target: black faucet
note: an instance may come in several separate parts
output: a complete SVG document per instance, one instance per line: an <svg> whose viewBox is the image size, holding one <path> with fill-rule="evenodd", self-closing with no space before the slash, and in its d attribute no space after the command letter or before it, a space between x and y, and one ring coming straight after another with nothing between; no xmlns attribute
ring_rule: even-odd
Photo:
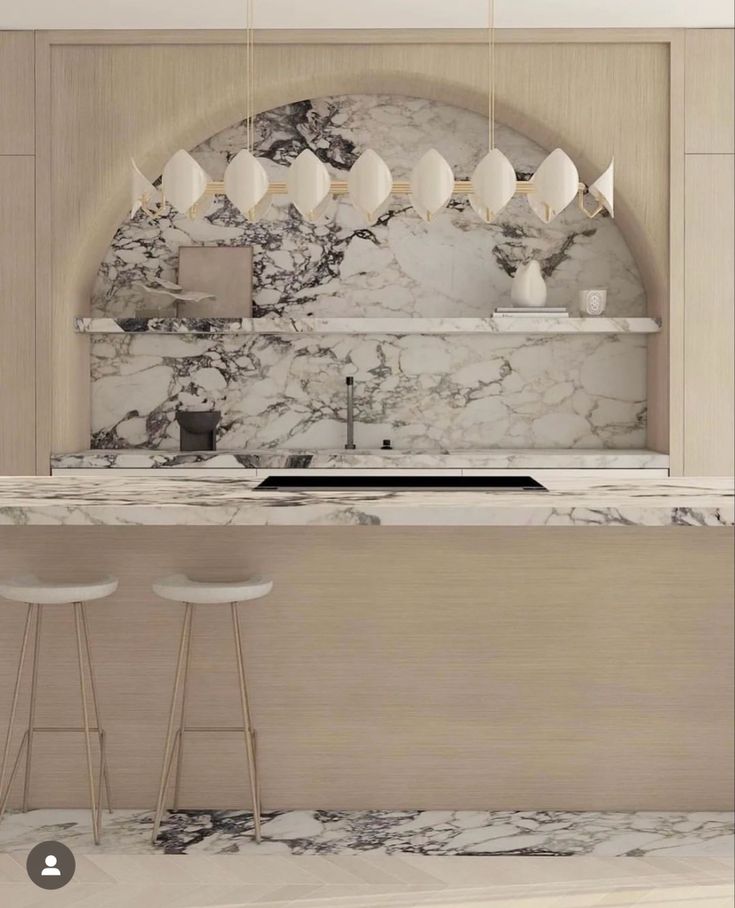
<svg viewBox="0 0 735 908"><path fill-rule="evenodd" d="M350 376L345 379L347 392L347 442L345 445L345 450L353 450L357 447L354 443L354 378Z"/></svg>

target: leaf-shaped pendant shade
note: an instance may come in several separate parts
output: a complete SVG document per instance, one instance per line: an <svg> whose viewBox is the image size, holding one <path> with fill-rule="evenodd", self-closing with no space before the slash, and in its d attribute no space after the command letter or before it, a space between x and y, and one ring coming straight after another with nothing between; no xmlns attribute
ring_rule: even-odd
<svg viewBox="0 0 735 908"><path fill-rule="evenodd" d="M268 177L261 163L247 150L241 150L232 160L225 171L224 180L225 193L230 200L248 220L255 221L264 215L271 206L272 198L268 195L269 183Z"/></svg>
<svg viewBox="0 0 735 908"><path fill-rule="evenodd" d="M610 163L608 167L603 173L589 188L589 192L597 202L601 205L614 217L614 158Z"/></svg>
<svg viewBox="0 0 735 908"><path fill-rule="evenodd" d="M454 176L450 165L438 151L432 149L425 153L412 172L410 180L411 200L414 208L424 220L429 221L439 211L446 206L452 196L454 189Z"/></svg>
<svg viewBox="0 0 735 908"><path fill-rule="evenodd" d="M183 150L178 150L165 165L162 178L163 195L181 213L187 212L201 199L209 182L209 176L192 156Z"/></svg>
<svg viewBox="0 0 735 908"><path fill-rule="evenodd" d="M371 149L366 149L351 169L347 180L350 198L355 208L363 214L368 224L373 224L386 208L393 188L393 179L389 168L380 156Z"/></svg>
<svg viewBox="0 0 735 908"><path fill-rule="evenodd" d="M287 190L292 203L307 221L314 222L325 212L331 200L331 180L327 167L308 149L304 149L289 168L287 175Z"/></svg>
<svg viewBox="0 0 735 908"><path fill-rule="evenodd" d="M488 223L492 221L508 203L516 192L516 175L513 167L505 155L495 147L484 157L475 170L471 180L472 192L469 197L472 207L482 220Z"/></svg>
<svg viewBox="0 0 735 908"><path fill-rule="evenodd" d="M145 205L146 209L152 206L159 206L162 200L162 195L140 170L133 159L131 157L131 219Z"/></svg>
<svg viewBox="0 0 735 908"><path fill-rule="evenodd" d="M528 197L530 207L543 222L549 224L576 197L579 187L579 177L577 169L573 162L562 149L557 148L546 157L530 180L534 188Z"/></svg>

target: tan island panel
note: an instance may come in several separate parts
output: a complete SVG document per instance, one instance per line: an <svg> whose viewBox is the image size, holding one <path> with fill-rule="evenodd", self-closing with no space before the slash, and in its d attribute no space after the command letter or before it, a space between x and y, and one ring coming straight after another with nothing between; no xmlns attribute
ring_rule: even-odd
<svg viewBox="0 0 735 908"><path fill-rule="evenodd" d="M264 808L513 808L725 810L732 805L732 529L687 528L406 529L377 527L267 528L66 528L8 528L0 531L0 576L42 567L45 576L84 578L108 571L122 578L118 594L90 607L90 627L109 748L113 794L119 807L145 807L154 803L183 608L151 595L152 579L177 570L219 580L262 571L276 580L272 596L242 608L247 661L260 748ZM192 723L235 725L239 715L228 609L202 606L195 618L189 717ZM187 807L234 807L248 804L240 735L199 734L186 742L181 803ZM80 723L72 618L57 609L44 619L38 721L43 724ZM87 797L81 735L39 737L34 750L33 805L83 807ZM0 728L7 718L24 614L19 606L3 608L0 626Z"/></svg>

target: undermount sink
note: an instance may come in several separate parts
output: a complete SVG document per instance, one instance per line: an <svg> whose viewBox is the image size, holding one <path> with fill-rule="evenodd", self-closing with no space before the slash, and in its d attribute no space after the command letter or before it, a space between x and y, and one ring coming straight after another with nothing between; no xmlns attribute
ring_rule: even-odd
<svg viewBox="0 0 735 908"><path fill-rule="evenodd" d="M299 475L269 476L255 488L261 491L465 491L549 491L541 484L530 476L463 476L417 475L381 476L371 475L363 476L331 474Z"/></svg>

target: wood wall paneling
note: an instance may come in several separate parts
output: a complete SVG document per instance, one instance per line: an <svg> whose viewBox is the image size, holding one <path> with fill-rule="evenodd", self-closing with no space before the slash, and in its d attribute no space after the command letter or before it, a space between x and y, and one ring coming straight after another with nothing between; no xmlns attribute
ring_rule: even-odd
<svg viewBox="0 0 735 908"><path fill-rule="evenodd" d="M34 36L33 32L15 31L0 31L0 155L34 155Z"/></svg>
<svg viewBox="0 0 735 908"><path fill-rule="evenodd" d="M572 809L577 810L726 810L732 805L733 532L727 529L675 528L268 528L89 528L65 527L0 527L0 575L43 567L49 577L82 579L108 572L120 576L120 589L111 599L90 604L89 619L116 806L141 808L154 804L183 609L152 595L153 578L180 570L213 579L260 571L275 578L272 596L240 606L266 808ZM237 725L239 709L228 608L201 607L195 618L188 716L193 724ZM183 807L236 807L248 804L242 736L198 734L187 739L183 771ZM79 725L78 679L75 673L73 623L68 610L50 609L43 628L38 723ZM43 736L35 744L32 806L83 806L88 798L81 735ZM25 609L7 606L0 627L0 729L7 720Z"/></svg>
<svg viewBox="0 0 735 908"><path fill-rule="evenodd" d="M682 32L591 35L572 32L556 35L554 43L534 32L501 35L498 81L499 117L549 147L562 143L581 164L583 178L590 179L613 150L618 161L618 219L643 271L650 313L664 317L664 332L649 342L649 447L671 452L673 473L684 471L684 247L684 151L719 151L728 135L727 112L731 107L731 31ZM51 249L48 268L39 266L39 281L49 288L40 298L39 345L46 335L48 381L39 382L39 469L43 469L48 450L73 450L87 445L89 426L88 344L68 332L69 317L86 309L97 264L126 207L128 152L134 153L153 176L176 146L191 146L242 116L241 79L243 53L236 34L203 33L53 34L40 36L47 58L47 78L39 68L39 108L48 107L48 117L39 114L40 140L39 206L56 214L39 249ZM300 42L298 35L266 33L258 50L262 85L257 104L263 109L305 96L344 91L398 91L421 94L485 111L485 50L477 33L458 46L444 45L436 33L419 42L419 33L359 37L327 32ZM53 420L44 390L54 387ZM596 100L603 92L609 101L603 112ZM71 168L54 165L71 160Z"/></svg>
<svg viewBox="0 0 735 908"><path fill-rule="evenodd" d="M668 450L670 462L670 474L674 476L684 475L684 324L685 194L686 32L680 31L673 36L669 49L670 86L669 91L670 135L669 170L669 290L667 310L663 320L662 331L649 346L649 351L654 354L648 361L649 392L654 387L660 404L664 400L668 400L667 419L663 419L661 406L649 410L649 446L656 450Z"/></svg>
<svg viewBox="0 0 735 908"><path fill-rule="evenodd" d="M238 43L202 44L200 34L187 35L187 44L170 43L176 36L155 35L156 43L127 44L134 36L111 36L107 44L98 36L94 44L70 44L74 36L43 35L50 57L50 77L39 79L39 92L47 95L51 141L48 161L42 165L48 176L52 210L49 314L52 386L54 390L51 446L56 453L87 447L89 438L89 385L86 356L88 339L75 337L68 327L73 316L87 311L96 269L127 207L129 157L133 155L144 170L154 177L174 150L193 146L242 117L244 109L243 82L244 49ZM668 307L668 165L669 143L668 98L668 51L666 43L580 43L571 31L569 43L533 43L537 34L528 32L527 43L501 43L498 53L498 117L549 148L562 144L579 165L583 179L594 179L614 154L618 169L616 213L643 273L652 314L664 314ZM256 107L266 109L295 100L333 93L384 91L431 97L484 113L487 105L487 50L482 44L394 43L388 35L383 44L269 44L257 47L259 83ZM658 365L653 406L665 412L666 360Z"/></svg>
<svg viewBox="0 0 735 908"><path fill-rule="evenodd" d="M731 29L702 29L686 31L686 153L735 153L735 97L734 40L735 32Z"/></svg>
<svg viewBox="0 0 735 908"><path fill-rule="evenodd" d="M714 475L729 476L735 474L733 447L734 434L735 389L733 337L735 333L735 275L734 258L735 236L733 206L735 194L733 155L686 155L686 225L684 355L684 457L685 475L702 476Z"/></svg>
<svg viewBox="0 0 735 908"><path fill-rule="evenodd" d="M486 28L435 29L417 28L409 29L256 29L256 45L387 45L394 44L487 45L488 35ZM68 30L52 32L52 39L54 44L95 45L242 45L244 32L234 29L98 30ZM524 44L572 44L576 43L595 44L668 43L679 30L658 28L591 28L587 29L549 28L529 29L497 29L496 43Z"/></svg>
<svg viewBox="0 0 735 908"><path fill-rule="evenodd" d="M35 473L35 436L36 418L35 395L35 309L34 252L35 248L34 225L34 157L3 155L0 159L0 473L28 475Z"/></svg>

